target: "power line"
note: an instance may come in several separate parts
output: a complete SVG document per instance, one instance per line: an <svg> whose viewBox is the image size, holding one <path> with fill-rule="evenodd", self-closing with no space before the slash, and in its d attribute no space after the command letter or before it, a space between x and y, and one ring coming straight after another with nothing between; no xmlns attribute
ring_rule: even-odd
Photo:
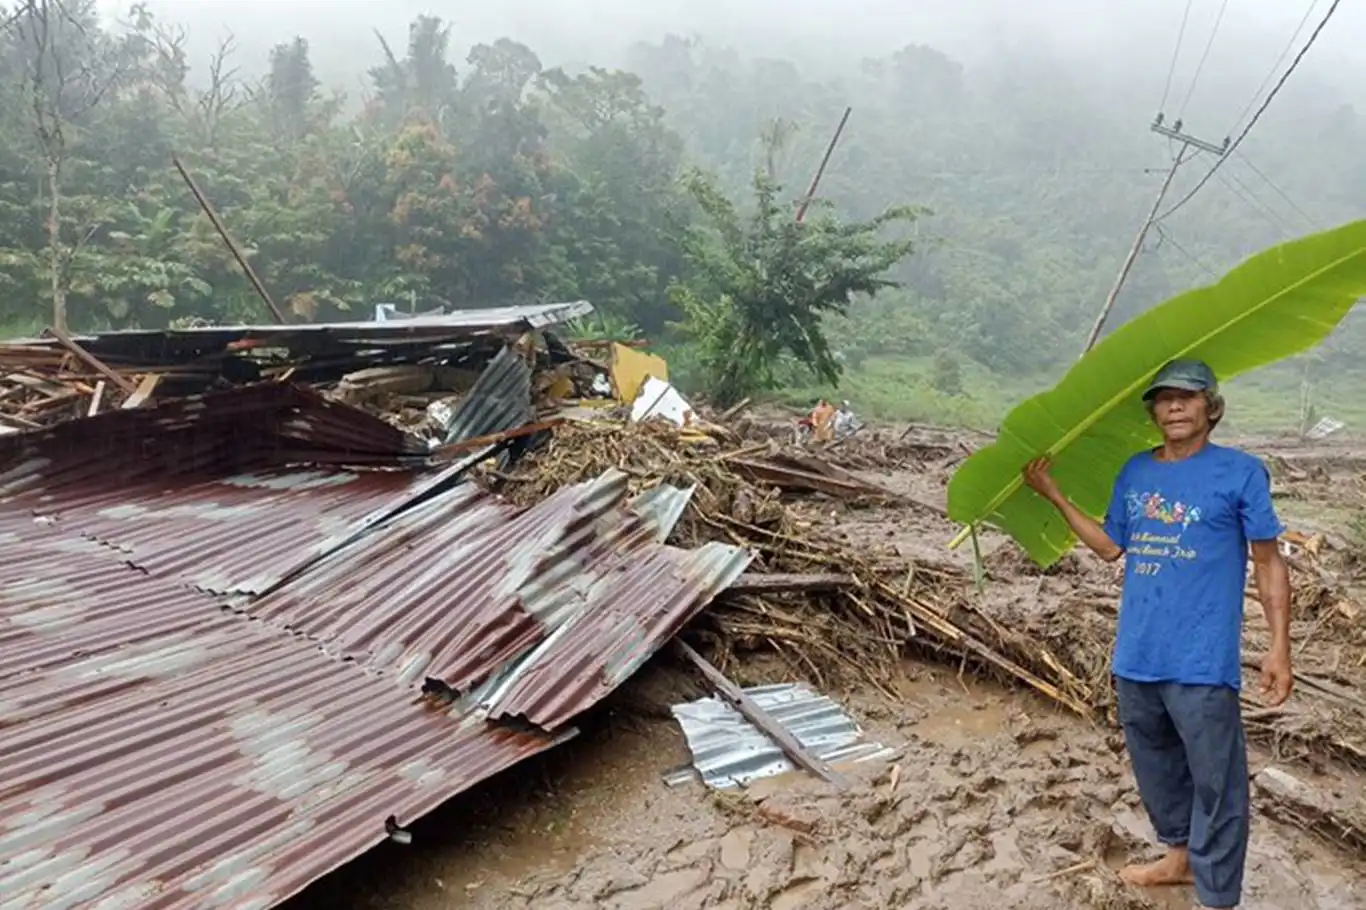
<svg viewBox="0 0 1366 910"><path fill-rule="evenodd" d="M1341 0L1333 0L1331 5L1307 41L1267 96L1249 122L1230 145L1228 151L1235 151L1265 112L1316 41L1340 5ZM1224 155L1218 159L1190 192L1157 219L1162 220L1170 216L1186 204L1205 186L1228 156Z"/></svg>
<svg viewBox="0 0 1366 910"><path fill-rule="evenodd" d="M1271 82L1276 72L1289 54L1300 34L1307 24L1320 0L1312 0L1297 27L1288 40L1281 52L1267 72L1263 79L1245 107L1235 120L1232 130L1237 130L1239 125L1252 109L1258 98Z"/></svg>
<svg viewBox="0 0 1366 910"><path fill-rule="evenodd" d="M1183 43L1186 30L1192 6L1194 0L1187 0L1181 23L1172 56L1161 101L1158 107L1159 112L1164 109L1168 100L1173 81L1175 70Z"/></svg>
<svg viewBox="0 0 1366 910"><path fill-rule="evenodd" d="M1193 254L1178 242L1164 226L1158 225L1159 245L1163 243L1168 244L1184 256L1187 260L1206 273L1213 277L1218 277L1218 272Z"/></svg>
<svg viewBox="0 0 1366 910"><path fill-rule="evenodd" d="M1227 9L1229 0L1223 0L1213 28L1184 100L1177 114L1178 118L1183 117L1211 51L1217 37L1223 19Z"/></svg>
<svg viewBox="0 0 1366 910"><path fill-rule="evenodd" d="M1239 152L1239 159L1275 192L1295 211L1300 215L1311 228L1317 228L1319 223L1302 208L1283 190L1260 169L1256 166L1244 152Z"/></svg>
<svg viewBox="0 0 1366 910"><path fill-rule="evenodd" d="M1219 180L1229 191L1233 195L1252 209L1264 220L1281 234L1283 239L1293 235L1281 217L1254 194L1235 176L1226 171L1217 175Z"/></svg>

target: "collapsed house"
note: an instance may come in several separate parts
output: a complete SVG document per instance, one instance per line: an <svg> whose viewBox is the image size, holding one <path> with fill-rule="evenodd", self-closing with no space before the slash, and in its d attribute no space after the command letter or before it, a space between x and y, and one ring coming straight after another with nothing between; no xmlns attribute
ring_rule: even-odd
<svg viewBox="0 0 1366 910"><path fill-rule="evenodd" d="M271 907L477 782L574 736L573 719L610 693L750 563L748 551L718 542L686 551L664 543L693 491L671 485L629 499L625 474L609 471L526 508L508 504L464 480L468 470L516 440L485 443L479 437L528 425L537 415L527 334L592 309L573 304L477 311L380 323L141 332L37 339L3 346L9 434L0 436L0 535L7 557L0 573L0 750L7 758L0 798L0 907ZM439 403L422 439L346 401L382 407L396 384ZM561 398L601 379L551 337L548 372Z"/></svg>
<svg viewBox="0 0 1366 910"><path fill-rule="evenodd" d="M467 461L431 466L422 445L378 419L296 386L265 383L62 424L41 433L7 436L0 451L0 532L8 557L3 568L0 741L7 771L0 792L0 888L7 906L270 907L478 781L573 736L572 719L608 693L748 565L748 552L722 543L685 551L662 543L690 492L672 487L626 502L624 476L609 474L527 508L510 507L460 479Z"/></svg>

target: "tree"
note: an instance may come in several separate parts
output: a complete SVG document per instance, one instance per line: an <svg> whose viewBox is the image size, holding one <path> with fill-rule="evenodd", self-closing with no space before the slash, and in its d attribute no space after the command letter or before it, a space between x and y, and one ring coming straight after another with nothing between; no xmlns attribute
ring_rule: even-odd
<svg viewBox="0 0 1366 910"><path fill-rule="evenodd" d="M889 226L913 221L919 212L910 208L894 208L867 222L842 223L828 216L797 223L790 208L778 203L781 187L761 171L754 177L755 208L748 218L703 173L693 172L688 185L706 217L708 226L691 230L685 248L694 273L691 282L674 288L674 299L686 314L682 328L695 345L710 397L718 406L727 406L775 385L775 368L785 355L793 358L823 382L837 383L843 371L826 338L822 320L832 315L844 315L854 295L872 295L897 285L886 273L914 250L912 240L883 238L882 231Z"/></svg>
<svg viewBox="0 0 1366 910"><path fill-rule="evenodd" d="M395 126L415 117L441 126L445 124L448 114L458 109L459 83L455 66L449 62L450 28L439 17L420 15L410 25L406 56L400 60L382 35L377 35L385 55L385 64L370 71L371 81L375 88L380 115L389 126Z"/></svg>
<svg viewBox="0 0 1366 910"><path fill-rule="evenodd" d="M554 185L560 215L551 223L553 254L561 261L560 280L566 292L591 299L596 306L639 324L646 333L658 334L682 314L668 304L668 288L683 276L686 266L680 239L682 228L693 219L695 207L679 186L684 157L683 140L665 123L665 112L647 96L639 78L629 73L592 67L572 77L558 69L544 73L539 81L539 100L560 167Z"/></svg>
<svg viewBox="0 0 1366 910"><path fill-rule="evenodd" d="M67 300L73 264L102 223L91 205L75 219L64 207L65 177L72 153L92 112L105 96L121 89L134 69L140 44L112 40L98 28L94 0L28 0L15 15L13 30L18 39L18 54L23 60L24 89L31 107L31 123L43 161L43 195L45 199L46 264L53 325L64 332L68 326Z"/></svg>
<svg viewBox="0 0 1366 910"><path fill-rule="evenodd" d="M309 44L304 38L296 38L291 42L278 45L270 51L270 66L264 89L276 138L291 142L298 141L314 129L315 105L318 99L319 82L314 75L309 53Z"/></svg>

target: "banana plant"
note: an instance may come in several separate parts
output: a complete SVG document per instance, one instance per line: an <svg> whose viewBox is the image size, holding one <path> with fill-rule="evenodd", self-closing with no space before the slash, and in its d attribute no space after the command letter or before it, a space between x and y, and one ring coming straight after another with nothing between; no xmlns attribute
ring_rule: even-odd
<svg viewBox="0 0 1366 910"><path fill-rule="evenodd" d="M1049 566L1072 548L1076 540L1055 509L1021 483L1021 469L1035 457L1050 456L1060 488L1085 512L1098 518L1107 506L1112 482L1129 456L1157 443L1160 438L1141 401L1142 390L1162 364L1177 357L1198 358L1208 363L1222 381L1314 347L1332 332L1366 290L1366 223L1365 219L1275 247L1248 259L1215 284L1188 291L1130 320L1080 359L1055 387L1022 403L1005 417L995 443L974 453L952 476L948 489L949 516L967 527L949 545L956 548L971 537L979 524L990 523L1007 532L1040 566Z"/></svg>

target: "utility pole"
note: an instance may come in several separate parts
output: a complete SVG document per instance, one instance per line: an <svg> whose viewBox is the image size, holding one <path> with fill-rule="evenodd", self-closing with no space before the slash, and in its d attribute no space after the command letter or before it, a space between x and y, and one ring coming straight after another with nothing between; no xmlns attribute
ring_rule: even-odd
<svg viewBox="0 0 1366 910"><path fill-rule="evenodd" d="M807 192L797 211L795 221L801 223L810 204L814 197L826 168L852 112L852 107L847 106L822 158Z"/></svg>
<svg viewBox="0 0 1366 910"><path fill-rule="evenodd" d="M1196 152L1205 151L1220 157L1225 156L1231 141L1226 137L1221 145L1208 143L1182 131L1182 121L1178 119L1172 127L1165 127L1163 115L1159 113L1150 127L1152 131L1182 144L1175 158L1119 272L1115 282L1092 328L1083 351L1083 356L1095 345L1112 310L1117 298L1140 251L1147 234L1155 222L1159 208L1169 189L1179 168L1186 160L1186 153L1193 148Z"/></svg>

